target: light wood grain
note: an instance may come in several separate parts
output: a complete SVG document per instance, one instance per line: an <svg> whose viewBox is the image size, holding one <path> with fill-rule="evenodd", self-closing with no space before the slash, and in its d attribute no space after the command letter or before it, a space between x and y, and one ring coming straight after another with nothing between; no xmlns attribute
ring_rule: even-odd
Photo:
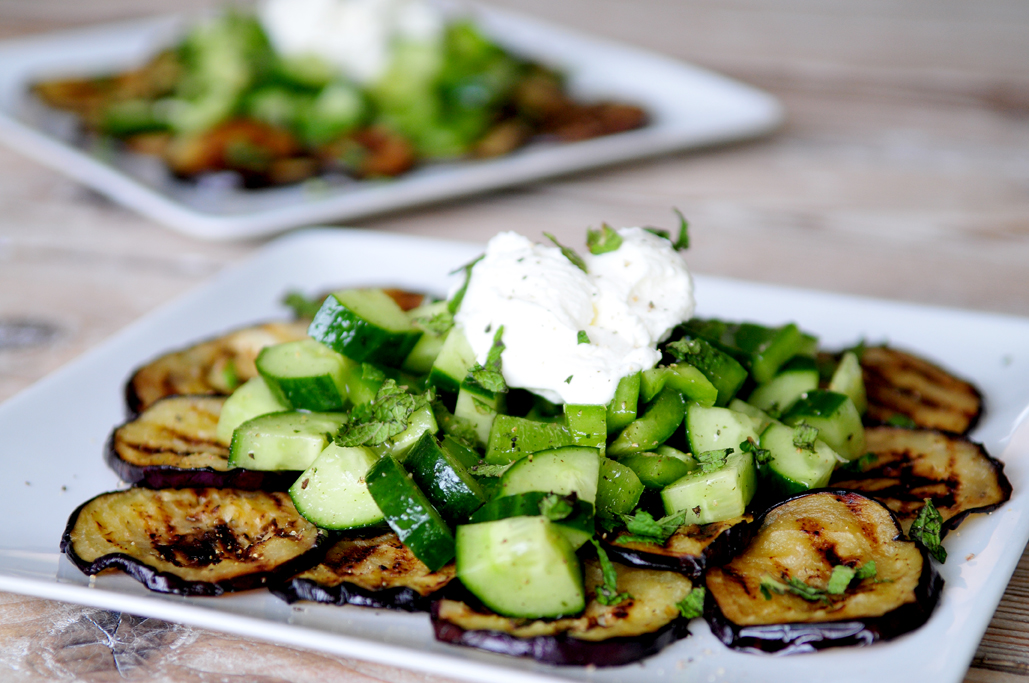
<svg viewBox="0 0 1029 683"><path fill-rule="evenodd" d="M781 132L762 142L680 154L363 221L360 225L381 231L479 240L505 228L578 242L584 225L670 224L673 205L691 217L693 239L689 262L699 272L919 302L1029 315L1029 4L1018 0L867 0L692 0L494 0L498 4L708 66L772 91L786 103L790 120ZM0 349L0 401L96 345L130 322L252 253L260 243L212 244L188 240L125 211L47 169L0 148L0 322L34 322L54 332L45 345ZM313 681L317 680L435 682L431 677L159 622L12 595L0 595L0 679L16 681ZM1029 557L1023 558L965 679L979 683L1012 683L1029 677ZM0 0L0 37L144 15L167 8L153 0ZM207 0L190 0L175 6L195 10L215 5Z"/></svg>

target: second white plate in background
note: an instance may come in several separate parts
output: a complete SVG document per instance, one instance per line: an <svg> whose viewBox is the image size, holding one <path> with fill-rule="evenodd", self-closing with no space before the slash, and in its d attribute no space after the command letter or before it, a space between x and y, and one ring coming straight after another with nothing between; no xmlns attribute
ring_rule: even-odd
<svg viewBox="0 0 1029 683"><path fill-rule="evenodd" d="M312 223L346 220L663 153L755 137L769 132L782 123L783 111L776 98L729 78L644 50L585 35L507 11L475 5L470 14L488 34L515 53L566 71L571 92L584 100L615 99L643 106L651 117L649 125L634 131L572 143L536 143L501 158L426 165L394 180L329 183L317 179L294 186L257 190L202 186L174 179L157 159L112 150L108 145L89 150L78 144L77 126L70 115L50 110L29 94L31 84L42 79L102 73L132 67L172 40L182 25L182 18L168 17L88 28L0 42L0 141L50 166L166 226L198 238L220 240L257 237Z"/></svg>

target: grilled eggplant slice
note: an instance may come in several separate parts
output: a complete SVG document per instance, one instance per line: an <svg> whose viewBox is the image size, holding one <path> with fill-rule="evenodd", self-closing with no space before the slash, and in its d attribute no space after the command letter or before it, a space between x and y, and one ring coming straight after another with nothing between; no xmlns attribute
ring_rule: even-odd
<svg viewBox="0 0 1029 683"><path fill-rule="evenodd" d="M349 604L371 607L399 609L409 611L427 611L435 595L446 587L456 574L453 562L433 573L402 544L396 534L392 532L369 538L349 537L339 540L330 549L321 563L281 584L269 587L273 593L289 603L304 600L340 605Z"/></svg>
<svg viewBox="0 0 1029 683"><path fill-rule="evenodd" d="M433 603L432 620L437 640L515 656L527 656L548 664L614 666L632 662L654 654L676 640L687 635L686 620L681 619L676 603L684 599L692 590L692 582L686 577L675 572L638 568L615 563L618 590L629 593L632 597L612 606L601 605L596 598L597 588L603 584L601 568L597 560L589 560L583 563L588 604L581 616L551 620L527 620L504 617L490 612L471 599L466 601L443 599Z"/></svg>
<svg viewBox="0 0 1029 683"><path fill-rule="evenodd" d="M706 525L683 525L672 534L663 545L631 541L629 532L623 530L606 540L605 549L610 557L632 566L680 572L693 579L699 578L709 564L725 563L743 549L751 538L753 515L746 515Z"/></svg>
<svg viewBox="0 0 1029 683"><path fill-rule="evenodd" d="M978 422L982 409L981 395L973 385L954 376L930 362L905 352L883 346L864 348L860 360L868 402L866 418L870 424L885 423L897 415L909 417L918 427L941 430L964 435Z"/></svg>
<svg viewBox="0 0 1029 683"><path fill-rule="evenodd" d="M307 324L305 320L287 323L272 322L240 329L217 338L205 341L185 349L165 354L137 370L126 385L126 401L131 415L137 415L161 398L174 395L229 395L238 385L257 375L255 360L259 352L266 346L307 338Z"/></svg>
<svg viewBox="0 0 1029 683"><path fill-rule="evenodd" d="M217 396L173 396L160 399L145 410L139 417L120 426L112 434L107 446L106 459L109 466L126 482L150 488L173 488L206 487L285 491L300 477L300 471L263 471L228 467L229 449L215 437L221 409L225 399Z"/></svg>
<svg viewBox="0 0 1029 683"><path fill-rule="evenodd" d="M867 447L874 458L860 459L854 463L861 469L842 468L834 473L832 483L834 487L856 490L875 498L890 508L899 519L906 533L927 499L931 499L944 521L942 532L955 528L968 514L990 512L1008 500L1013 489L1003 471L1003 463L989 456L981 445L962 437L931 430L913 430L891 427L866 428Z"/></svg>
<svg viewBox="0 0 1029 683"><path fill-rule="evenodd" d="M172 489L158 490L136 488L98 495L73 511L61 541L61 549L79 569L90 576L111 568L121 569L155 592L209 596L264 586L276 578L292 575L319 562L331 542L329 535L298 515L288 494L224 489Z"/></svg>
<svg viewBox="0 0 1029 683"><path fill-rule="evenodd" d="M884 505L853 491L825 490L797 496L772 506L759 521L758 531L744 552L725 565L708 569L706 580L709 597L704 611L713 633L729 647L752 652L796 653L843 645L866 644L899 636L924 624L936 605L943 583L924 551L903 537L898 519ZM866 568L874 561L875 576L854 577L848 585L831 592L834 567ZM780 592L792 583L794 589Z"/></svg>

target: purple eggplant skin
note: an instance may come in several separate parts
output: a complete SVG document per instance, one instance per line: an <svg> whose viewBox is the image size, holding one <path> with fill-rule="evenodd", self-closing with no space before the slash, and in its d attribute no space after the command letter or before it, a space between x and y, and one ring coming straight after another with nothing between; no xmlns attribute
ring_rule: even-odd
<svg viewBox="0 0 1029 683"><path fill-rule="evenodd" d="M925 549L920 547L922 559L922 569L915 591L915 601L901 606L882 616L831 622L801 622L740 626L725 617L710 590L706 593L704 615L713 634L724 644L732 649L748 653L782 655L815 652L823 649L855 645L867 645L880 641L889 640L919 628L928 620L938 603L944 583ZM842 489L819 489L802 493L772 505L754 523L755 530L760 528L772 510L799 498L820 493L842 494L867 498L864 494ZM895 525L898 537L903 537L900 523L894 513L888 512Z"/></svg>
<svg viewBox="0 0 1029 683"><path fill-rule="evenodd" d="M76 553L73 542L72 533L80 514L97 496L81 504L71 513L60 543L60 549L78 569L87 575L92 576L109 569L121 570L154 592L191 596L218 596L227 593L266 587L305 570L318 563L336 540L336 533L318 529L318 537L313 546L302 554L265 572L255 572L221 581L197 581L187 580L170 573L160 571L125 553L110 553L91 561L84 560Z"/></svg>
<svg viewBox="0 0 1029 683"><path fill-rule="evenodd" d="M432 612L432 621L436 639L443 642L516 657L531 657L540 662L555 665L610 667L626 665L655 654L672 643L689 635L687 620L680 618L653 632L639 636L614 638L600 641L577 640L566 635L546 635L529 638L520 638L507 633L487 630L468 631L452 623L439 619L438 610L439 602L434 602Z"/></svg>
<svg viewBox="0 0 1029 683"><path fill-rule="evenodd" d="M309 579L293 578L283 582L268 586L272 594L290 604L304 600L341 606L347 604L363 607L400 610L410 612L427 612L438 595L423 596L415 590L405 587L372 591L352 584L342 583L336 586L325 586Z"/></svg>
<svg viewBox="0 0 1029 683"><path fill-rule="evenodd" d="M263 471L238 468L219 470L211 467L193 468L183 468L167 465L140 466L127 462L119 457L114 446L114 435L112 434L105 449L105 461L121 480L132 485L154 489L175 488L230 488L244 490L287 491L303 472L290 470L276 471Z"/></svg>
<svg viewBox="0 0 1029 683"><path fill-rule="evenodd" d="M636 548L631 548L605 541L603 545L609 557L613 560L632 566L660 570L676 571L692 579L700 578L708 566L726 562L744 549L753 536L756 527L753 522L744 520L722 531L699 555L672 555L655 553Z"/></svg>
<svg viewBox="0 0 1029 683"><path fill-rule="evenodd" d="M924 561L922 574L916 592L917 600L880 617L848 621L813 623L785 623L742 627L726 619L709 592L705 600L705 617L713 634L727 646L743 652L782 655L813 652L826 648L856 645L869 645L878 641L891 639L919 628L928 620L937 605L944 581L923 550Z"/></svg>

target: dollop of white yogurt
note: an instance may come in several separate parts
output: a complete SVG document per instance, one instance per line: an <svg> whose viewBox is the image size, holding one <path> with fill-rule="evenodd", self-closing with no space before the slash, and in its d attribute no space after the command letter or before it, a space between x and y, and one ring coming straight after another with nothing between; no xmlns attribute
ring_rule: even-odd
<svg viewBox="0 0 1029 683"><path fill-rule="evenodd" d="M485 361L498 327L503 324L502 372L508 386L530 390L555 403L604 404L611 400L621 377L656 366L662 356L655 346L668 337L673 327L691 317L695 306L691 274L671 243L640 228L624 228L618 231L623 241L618 249L601 255L581 254L589 272L584 272L565 257L558 248L535 243L514 232L500 233L489 242L483 259L473 267L466 292L455 320L463 329L480 363ZM589 342L580 344L579 331L585 332Z"/></svg>
<svg viewBox="0 0 1029 683"><path fill-rule="evenodd" d="M286 57L318 57L339 69L348 78L362 85L374 83L385 73L391 61L393 44L400 41L435 42L441 39L444 28L444 18L439 11L422 0L266 0L258 7L258 16L274 48Z"/></svg>

